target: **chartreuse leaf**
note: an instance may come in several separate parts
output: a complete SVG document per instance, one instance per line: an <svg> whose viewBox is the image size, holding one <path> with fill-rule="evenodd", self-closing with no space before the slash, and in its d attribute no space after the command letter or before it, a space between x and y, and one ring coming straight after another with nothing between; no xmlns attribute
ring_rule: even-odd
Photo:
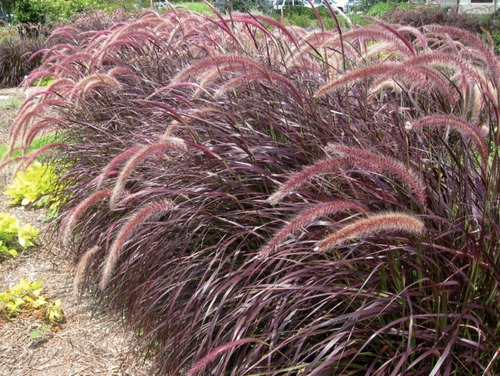
<svg viewBox="0 0 500 376"><path fill-rule="evenodd" d="M48 216L55 215L62 201L59 194L58 181L58 177L55 169L53 166L36 161L29 166L25 172L19 170L11 183L7 188L4 193L11 198L10 204L26 206L31 206L35 208L45 208L49 211Z"/></svg>
<svg viewBox="0 0 500 376"><path fill-rule="evenodd" d="M0 212L0 258L3 256L7 256L16 257L19 250L28 248L35 245L35 241L39 235L39 231L30 224L20 225L18 219L11 214Z"/></svg>
<svg viewBox="0 0 500 376"><path fill-rule="evenodd" d="M61 307L62 303L60 299L53 301L47 300L42 294L43 289L41 280L34 281L21 279L17 284L4 292L0 292L0 317L9 319L13 319L22 313L35 313L37 317L45 317L52 325L56 325L64 320L64 315Z"/></svg>

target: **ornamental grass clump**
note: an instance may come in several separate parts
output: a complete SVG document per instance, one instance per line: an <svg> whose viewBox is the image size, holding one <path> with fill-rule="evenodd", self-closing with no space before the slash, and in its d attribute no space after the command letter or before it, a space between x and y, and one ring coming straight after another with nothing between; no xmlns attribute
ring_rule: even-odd
<svg viewBox="0 0 500 376"><path fill-rule="evenodd" d="M38 50L47 46L46 42L48 30L41 26L34 25L4 26L0 25L0 88L12 87L18 86L29 73L40 65L41 61L41 57L33 56Z"/></svg>
<svg viewBox="0 0 500 376"><path fill-rule="evenodd" d="M159 16L152 11L104 30L57 32L65 47L46 51L38 75L52 75L56 80L33 101L23 106L11 130L11 146L50 127L60 143L49 157L69 195L60 207L59 228L62 242L73 250L76 266L75 291L93 287L107 307L125 312L129 325L141 331L141 351L154 360L157 374L222 375L282 374L287 375L365 374L494 375L498 367L499 319L499 192L498 63L490 48L473 35L458 29L430 26L420 30L381 23L349 30L320 31L289 28L266 17L240 14L204 16L174 9ZM4 163L29 161L29 153L15 160L5 156Z"/></svg>

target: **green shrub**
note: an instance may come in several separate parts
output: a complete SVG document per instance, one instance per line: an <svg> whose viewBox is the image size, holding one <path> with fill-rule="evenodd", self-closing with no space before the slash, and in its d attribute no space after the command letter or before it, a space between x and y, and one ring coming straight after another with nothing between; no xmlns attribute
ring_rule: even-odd
<svg viewBox="0 0 500 376"><path fill-rule="evenodd" d="M33 23L50 24L57 21L67 21L71 16L89 8L98 9L106 8L106 5L101 2L94 0L74 0L70 1L60 0L41 0L37 1L29 0L18 0L14 10L15 16L14 21L17 23Z"/></svg>
<svg viewBox="0 0 500 376"><path fill-rule="evenodd" d="M0 109L17 109L20 107L21 103L21 101L15 97L9 96L8 97L3 99L1 97L0 100Z"/></svg>
<svg viewBox="0 0 500 376"><path fill-rule="evenodd" d="M35 241L39 235L39 231L29 224L26 224L21 226L18 219L14 216L10 214L1 212L0 215L0 257L10 256L15 258L18 254L18 251L31 247L35 245Z"/></svg>
<svg viewBox="0 0 500 376"><path fill-rule="evenodd" d="M379 18L387 12L391 7L393 3L389 1L379 1L370 6L366 12L366 15L377 18Z"/></svg>
<svg viewBox="0 0 500 376"><path fill-rule="evenodd" d="M201 14L213 14L212 10L206 3L202 2L180 2L174 4L177 5L183 6L189 9L190 11L195 12Z"/></svg>
<svg viewBox="0 0 500 376"><path fill-rule="evenodd" d="M287 7L283 9L283 14L286 23L303 28L319 28L319 22L313 9L307 7L297 6L295 7ZM316 8L320 16L326 29L331 30L336 28L336 24L329 10L326 7ZM274 10L271 16L277 20L281 20L281 10ZM339 23L342 27L346 27L346 21L343 16L337 15Z"/></svg>

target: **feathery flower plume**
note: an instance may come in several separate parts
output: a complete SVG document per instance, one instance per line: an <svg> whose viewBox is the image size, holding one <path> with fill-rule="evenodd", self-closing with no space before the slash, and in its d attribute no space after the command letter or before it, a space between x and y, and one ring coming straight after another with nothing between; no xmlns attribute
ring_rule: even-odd
<svg viewBox="0 0 500 376"><path fill-rule="evenodd" d="M76 297L78 296L78 288L83 275L84 270L86 269L92 256L99 250L99 246L96 245L85 252L80 259L76 266L76 270L75 275L73 281L73 296Z"/></svg>
<svg viewBox="0 0 500 376"><path fill-rule="evenodd" d="M221 354L235 347L248 343L263 343L262 341L254 338L243 338L220 346L216 348L203 358L196 363L187 373L186 376L193 376L199 371L204 370L207 365L214 359Z"/></svg>
<svg viewBox="0 0 500 376"><path fill-rule="evenodd" d="M153 97L165 91L171 90L178 87L191 87L197 89L197 91L200 90L204 91L207 94L209 94L203 87L195 83L187 82L180 82L178 83L170 84L159 89L154 92L145 99L148 100Z"/></svg>
<svg viewBox="0 0 500 376"><path fill-rule="evenodd" d="M81 202L74 208L72 209L70 213L63 222L61 226L60 232L62 233L62 242L63 246L67 247L69 243L69 239L71 235L73 229L75 225L78 220L85 212L89 208L99 201L107 197L109 197L112 191L110 189L107 189L96 192Z"/></svg>
<svg viewBox="0 0 500 376"><path fill-rule="evenodd" d="M27 77L26 80L24 84L25 88L30 87L31 87L34 81L41 78L48 77L52 77L57 80L61 78L55 73L50 71L44 71L36 70Z"/></svg>
<svg viewBox="0 0 500 376"><path fill-rule="evenodd" d="M180 72L173 78L171 82L174 83L181 82L194 73L214 67L222 65L233 65L236 67L242 66L250 67L267 74L268 70L263 65L256 61L252 59L246 57L234 55L220 55L206 58L193 64L189 67Z"/></svg>
<svg viewBox="0 0 500 376"><path fill-rule="evenodd" d="M365 16L364 18L380 26L384 29L395 35L399 40L401 40L411 53L412 55L416 55L416 51L414 47L410 41L407 38L391 25L388 24L378 19L371 17Z"/></svg>
<svg viewBox="0 0 500 376"><path fill-rule="evenodd" d="M71 91L71 89L75 86L75 82L72 80L68 78L62 78L58 80L56 80L49 85L42 93L42 95L46 95L48 97L49 95L58 94L65 96L66 93Z"/></svg>
<svg viewBox="0 0 500 376"><path fill-rule="evenodd" d="M271 72L264 74L261 72L256 72L254 73L250 73L238 76L237 78L230 80L225 84L217 91L216 96L217 97L230 90L238 86L249 82L253 80L257 80L262 79L267 80L273 84L273 80L275 80L282 83L287 86L301 103L304 103L303 99L298 90L295 86L289 79L282 75Z"/></svg>
<svg viewBox="0 0 500 376"><path fill-rule="evenodd" d="M51 144L47 144L40 148L35 150L29 154L23 157L23 158L16 168L14 169L13 174L13 179L20 169L22 169L26 168L30 165L41 155L45 153L51 149L57 147L66 147L69 145L65 143L49 143Z"/></svg>
<svg viewBox="0 0 500 376"><path fill-rule="evenodd" d="M109 252L104 263L104 265L100 285L101 292L105 289L108 284L114 269L119 258L122 247L131 236L136 228L153 214L162 211L170 210L174 207L172 202L158 202L149 205L141 209L129 218L126 223L122 226L110 248Z"/></svg>
<svg viewBox="0 0 500 376"><path fill-rule="evenodd" d="M380 75L384 77L392 77L397 76L402 77L416 83L426 85L426 79L424 75L414 70L408 68L408 66L404 63L386 62L388 63L373 65L351 71L341 75L341 76L321 87L314 93L314 97L317 98L322 96L330 92L336 88L351 82L356 82L362 79Z"/></svg>
<svg viewBox="0 0 500 376"><path fill-rule="evenodd" d="M253 14L252 17L260 21L265 22L272 25L275 29L273 30L278 30L280 31L288 37L294 44L294 45L298 47L298 42L297 40L289 30L287 27L285 27L283 22L280 22L271 17L264 15L257 14Z"/></svg>
<svg viewBox="0 0 500 376"><path fill-rule="evenodd" d="M133 147L115 156L106 166L99 176L96 185L96 189L100 189L103 183L107 176L111 174L111 172L115 169L117 165L128 159L142 149L141 147Z"/></svg>
<svg viewBox="0 0 500 376"><path fill-rule="evenodd" d="M451 37L460 38L460 41L465 41L479 52L480 52L484 60L489 67L493 82L495 87L498 87L500 78L500 68L498 60L493 51L487 46L483 40L476 35L466 30L449 26L435 25L428 25L424 28L438 35L448 34Z"/></svg>
<svg viewBox="0 0 500 376"><path fill-rule="evenodd" d="M91 88L96 87L109 87L111 88L120 87L120 83L113 77L106 74L93 74L88 76L77 83L70 94L70 100L73 98L77 91L82 90L84 95L85 95L87 91Z"/></svg>
<svg viewBox="0 0 500 376"><path fill-rule="evenodd" d="M457 130L467 137L471 139L476 146L481 156L483 163L488 163L488 149L484 140L479 130L467 121L452 115L431 115L420 119L411 124L412 128L420 128L426 126L434 127L437 126L446 126Z"/></svg>
<svg viewBox="0 0 500 376"><path fill-rule="evenodd" d="M64 36L65 37L72 40L73 41L77 41L76 36L80 35L81 31L73 27L67 26L58 28L47 38L47 42L51 40L52 38Z"/></svg>
<svg viewBox="0 0 500 376"><path fill-rule="evenodd" d="M397 159L381 155L365 150L353 147L349 147L345 145L337 144L327 144L326 151L328 152L340 154L346 158L350 164L356 167L363 168L376 172L382 170L394 174L403 182L411 188L417 202L424 206L426 200L425 185L416 173Z"/></svg>
<svg viewBox="0 0 500 376"><path fill-rule="evenodd" d="M344 243L349 240L366 236L375 233L383 231L397 231L417 235L422 234L424 230L424 225L422 221L412 216L402 213L391 212L373 215L360 219L342 228L338 231L329 236L318 243L314 250L317 251L328 251Z"/></svg>
<svg viewBox="0 0 500 376"><path fill-rule="evenodd" d="M396 175L401 181L410 186L417 202L424 206L426 199L425 186L416 173L411 170L398 160L370 152L361 149L338 144L329 144L326 148L327 152L335 153L340 155L321 160L311 166L306 167L301 171L293 175L274 193L266 200L273 205L276 204L298 186L311 177L321 174L331 173L338 170L342 167L351 166L375 172L385 171Z"/></svg>
<svg viewBox="0 0 500 376"><path fill-rule="evenodd" d="M27 150L35 138L43 131L49 128L54 125L59 125L65 127L67 126L67 123L62 119L54 117L45 117L40 121L36 122L36 124L32 126L25 132L22 144L25 150Z"/></svg>
<svg viewBox="0 0 500 376"><path fill-rule="evenodd" d="M428 45L427 40L423 33L418 29L414 27L406 25L407 26L401 26L397 29L399 33L409 33L417 37L418 41L420 42L421 46L425 52L428 48Z"/></svg>
<svg viewBox="0 0 500 376"><path fill-rule="evenodd" d="M421 54L406 60L405 63L413 66L418 65L431 65L433 64L438 65L442 65L451 66L460 69L460 72L464 79L470 79L474 80L484 86L486 86L486 80L478 73L477 69L468 63L464 58L457 55L450 54L446 53L436 52L432 52L434 53Z"/></svg>
<svg viewBox="0 0 500 376"><path fill-rule="evenodd" d="M301 171L295 174L290 178L274 193L266 200L273 205L277 204L282 199L286 196L294 189L308 179L313 176L321 174L330 173L338 170L340 166L342 161L339 159L335 159L329 158L320 161L311 166L307 166Z"/></svg>
<svg viewBox="0 0 500 376"><path fill-rule="evenodd" d="M9 147L8 152L5 153L3 159L4 160L12 155L12 151L14 150L16 142L19 138L23 139L27 129L30 125L35 117L43 114L45 107L56 106L61 106L67 103L59 100L45 100L42 102L37 102L33 101L31 105L26 105L22 110L20 109L18 114L14 120L9 131Z"/></svg>
<svg viewBox="0 0 500 376"><path fill-rule="evenodd" d="M276 234L273 237L259 252L258 257L262 259L268 256L290 235L298 229L312 222L318 218L330 215L339 211L356 210L365 214L366 214L366 210L360 206L356 204L344 201L332 201L334 202L321 203L300 213L289 223L285 226Z"/></svg>
<svg viewBox="0 0 500 376"><path fill-rule="evenodd" d="M110 199L110 207L113 208L123 190L123 187L127 178L138 163L148 156L158 154L168 150L183 151L187 151L186 143L181 139L173 137L167 138L158 143L144 147L138 150L135 155L131 156L127 163L123 167L118 177Z"/></svg>
<svg viewBox="0 0 500 376"><path fill-rule="evenodd" d="M406 57L414 56L409 51L407 46L401 39L397 37L393 34L376 25L371 25L360 28L357 28L342 34L345 41L356 39L361 39L370 40L376 39L382 41L386 41L391 42L392 46L393 47L386 52L395 52L399 55Z"/></svg>

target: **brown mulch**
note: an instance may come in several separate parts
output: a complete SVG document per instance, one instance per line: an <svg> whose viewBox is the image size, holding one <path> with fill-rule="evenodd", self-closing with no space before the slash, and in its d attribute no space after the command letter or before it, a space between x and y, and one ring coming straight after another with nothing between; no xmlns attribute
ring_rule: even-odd
<svg viewBox="0 0 500 376"><path fill-rule="evenodd" d="M56 330L49 330L43 327L45 323L33 316L19 317L12 321L0 320L0 376L47 376L51 375L64 376L88 376L92 375L117 376L121 375L140 376L149 374L149 366L142 362L139 355L130 355L137 341L133 333L127 330L121 317L100 311L96 307L96 298L87 293L81 297L73 297L73 280L74 272L72 256L68 250L61 249L55 241L50 238L50 223L45 222L45 213L7 205L10 199L0 192L0 212L7 212L16 216L22 224L29 223L41 231L38 246L22 252L17 258L6 260L0 263L0 291L4 291L17 283L20 279L43 280L43 295L50 300L61 299L66 321ZM17 110L0 109L0 144L7 144L8 128L16 114ZM12 95L22 100L26 97L21 89L0 89L0 98ZM0 191L10 180L9 169L4 169L0 174ZM30 338L30 333L40 329L43 334L37 338Z"/></svg>

